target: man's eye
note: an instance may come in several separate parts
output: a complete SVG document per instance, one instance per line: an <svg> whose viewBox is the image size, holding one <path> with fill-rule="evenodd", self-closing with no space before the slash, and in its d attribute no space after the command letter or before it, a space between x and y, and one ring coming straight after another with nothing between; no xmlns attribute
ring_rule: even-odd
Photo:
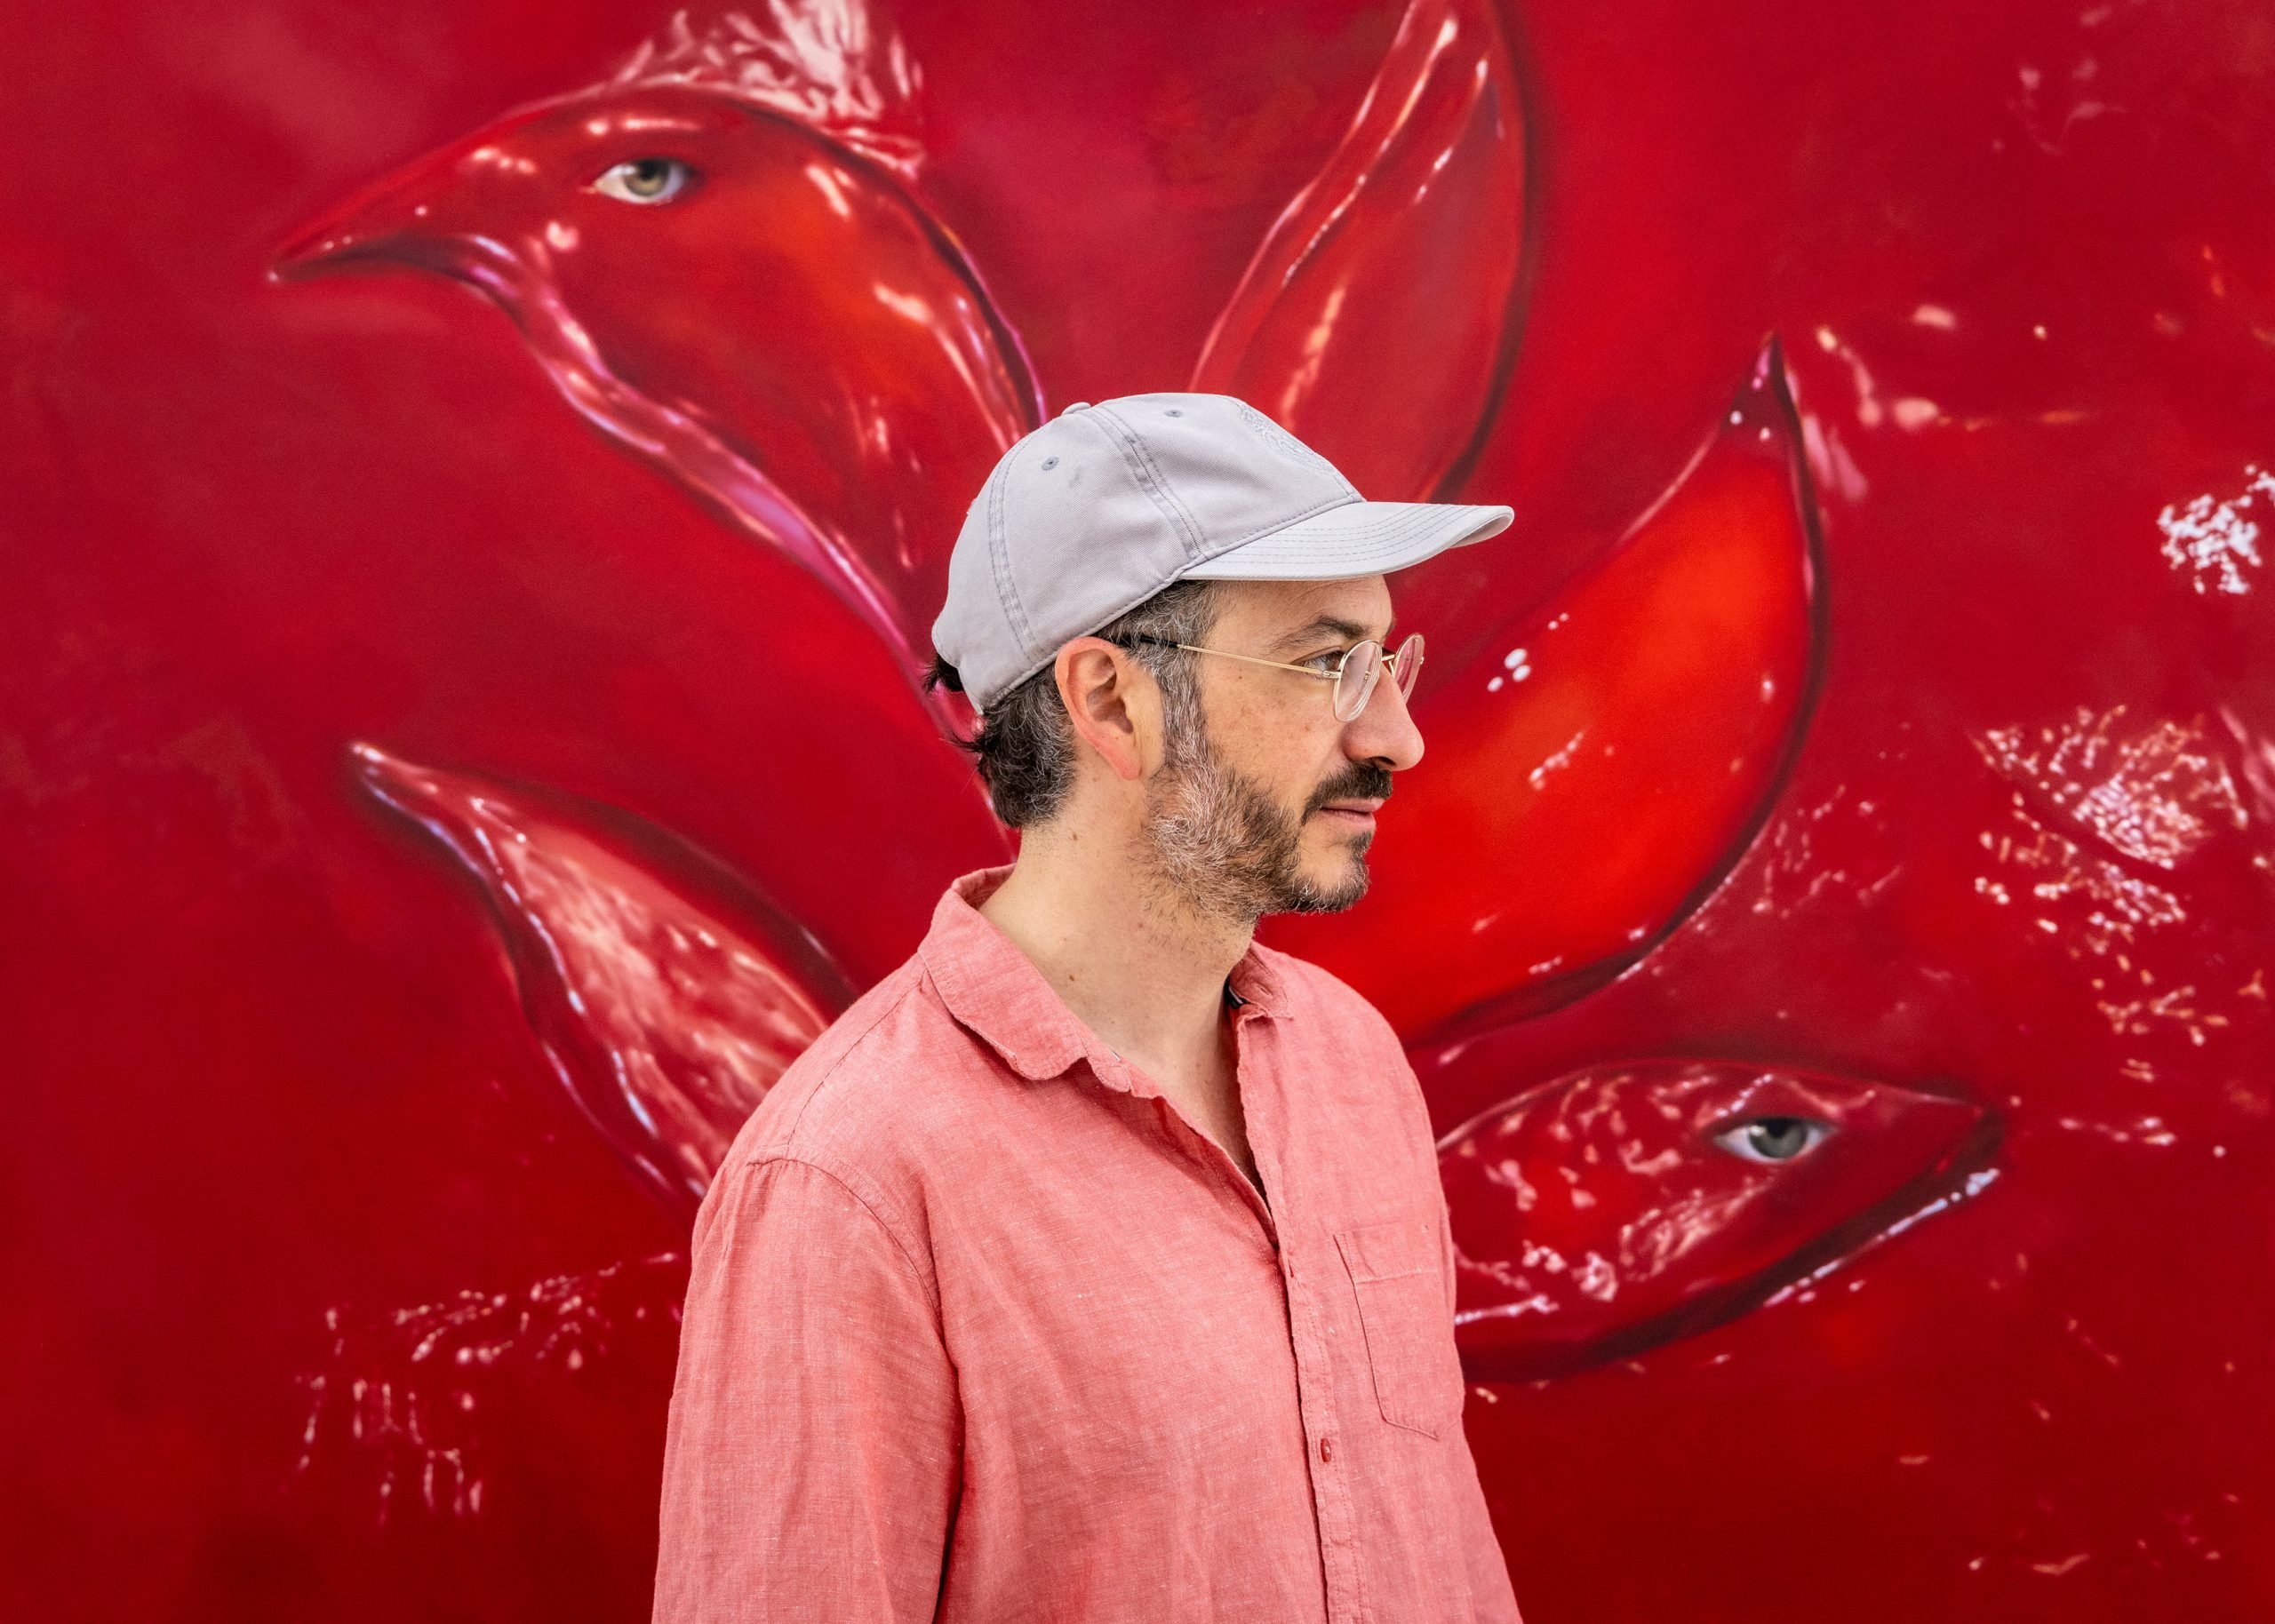
<svg viewBox="0 0 2275 1624"><path fill-rule="evenodd" d="M593 183L595 189L623 201L647 205L667 202L683 192L696 179L696 171L679 159L648 157L620 163L604 172Z"/></svg>
<svg viewBox="0 0 2275 1624"><path fill-rule="evenodd" d="M1297 664L1331 674L1338 670L1345 657L1345 651L1338 649L1331 649L1300 660Z"/></svg>

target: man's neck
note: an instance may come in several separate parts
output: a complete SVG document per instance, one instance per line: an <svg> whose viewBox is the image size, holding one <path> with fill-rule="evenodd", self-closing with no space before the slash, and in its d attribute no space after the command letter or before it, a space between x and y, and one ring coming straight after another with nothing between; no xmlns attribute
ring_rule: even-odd
<svg viewBox="0 0 2275 1624"><path fill-rule="evenodd" d="M1014 872L980 905L980 912L1032 960L1079 1019L1119 1055L1173 1091L1222 1082L1225 978L1250 945L1254 926L1194 915L1142 870L1067 840L1026 838Z"/></svg>

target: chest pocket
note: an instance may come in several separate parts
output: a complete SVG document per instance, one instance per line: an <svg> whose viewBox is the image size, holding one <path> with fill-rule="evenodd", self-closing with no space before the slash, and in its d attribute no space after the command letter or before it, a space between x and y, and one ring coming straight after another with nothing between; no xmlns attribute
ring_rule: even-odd
<svg viewBox="0 0 2275 1624"><path fill-rule="evenodd" d="M1336 1232L1335 1239L1354 1288L1371 1376L1381 1414L1386 1422L1439 1438L1459 1421L1465 1392L1446 1300L1436 1220L1425 1218L1369 1224Z"/></svg>

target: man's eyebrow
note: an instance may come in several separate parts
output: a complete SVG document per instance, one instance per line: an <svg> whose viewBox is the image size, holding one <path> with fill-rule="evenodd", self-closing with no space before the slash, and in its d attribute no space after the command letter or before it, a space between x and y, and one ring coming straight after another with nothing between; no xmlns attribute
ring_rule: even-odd
<svg viewBox="0 0 2275 1624"><path fill-rule="evenodd" d="M1363 625L1332 615L1321 614L1308 623L1284 634L1271 646L1273 652L1291 652L1325 639L1337 639L1348 642L1360 641L1374 635ZM1386 628L1383 635L1385 639L1389 633Z"/></svg>

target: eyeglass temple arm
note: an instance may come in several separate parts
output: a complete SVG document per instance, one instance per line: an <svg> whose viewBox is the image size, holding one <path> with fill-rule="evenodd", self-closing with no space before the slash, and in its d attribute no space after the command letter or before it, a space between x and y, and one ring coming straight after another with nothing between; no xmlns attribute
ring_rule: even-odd
<svg viewBox="0 0 2275 1624"><path fill-rule="evenodd" d="M1332 681L1340 680L1341 672L1322 672L1309 666L1274 661L1196 645L1190 645L1141 633L1134 640L1242 660L1279 669L1288 670ZM1399 656L1393 651L1385 650L1381 660L1385 668L1395 670Z"/></svg>
<svg viewBox="0 0 2275 1624"><path fill-rule="evenodd" d="M1295 672L1332 681L1340 680L1340 672L1322 672L1311 667L1241 655L1232 651L1203 648L1200 646L1175 643L1175 647L1236 659Z"/></svg>

